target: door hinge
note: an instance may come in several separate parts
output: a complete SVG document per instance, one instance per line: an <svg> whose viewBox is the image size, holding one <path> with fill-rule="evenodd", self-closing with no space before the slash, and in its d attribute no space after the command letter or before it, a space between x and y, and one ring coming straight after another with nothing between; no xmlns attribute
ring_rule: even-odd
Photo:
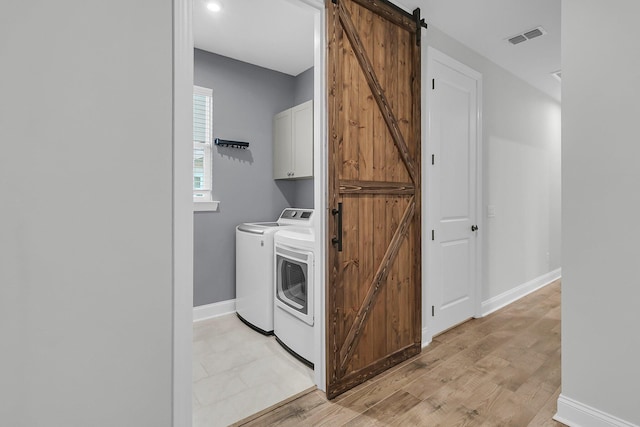
<svg viewBox="0 0 640 427"><path fill-rule="evenodd" d="M432 228L432 241L436 240L435 239L435 232Z"/></svg>
<svg viewBox="0 0 640 427"><path fill-rule="evenodd" d="M432 154L432 159L431 159L432 161L432 165L435 165L435 156L436 155Z"/></svg>
<svg viewBox="0 0 640 427"><path fill-rule="evenodd" d="M435 79L432 79L432 90L435 90Z"/></svg>
<svg viewBox="0 0 640 427"><path fill-rule="evenodd" d="M432 306L432 317L435 317L435 308L436 307Z"/></svg>

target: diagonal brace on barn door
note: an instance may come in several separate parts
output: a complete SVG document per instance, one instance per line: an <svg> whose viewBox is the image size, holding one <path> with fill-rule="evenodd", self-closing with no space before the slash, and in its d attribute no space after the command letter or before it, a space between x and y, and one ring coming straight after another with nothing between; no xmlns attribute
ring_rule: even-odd
<svg viewBox="0 0 640 427"><path fill-rule="evenodd" d="M415 212L416 205L414 196L412 196L404 212L399 225L395 232L384 256L376 272L362 304L340 350L340 368L341 374L344 374L350 359L360 339L365 323L369 316L372 308L389 273L390 268L399 253L400 247L407 234L410 225Z"/></svg>
<svg viewBox="0 0 640 427"><path fill-rule="evenodd" d="M417 180L416 168L412 160L406 143L399 127L398 122L386 97L370 61L365 51L364 46L358 34L349 12L345 7L341 1L337 5L339 13L339 17L346 35L352 46L356 57L362 70L373 95L381 111L382 115L397 148L413 183L416 184Z"/></svg>

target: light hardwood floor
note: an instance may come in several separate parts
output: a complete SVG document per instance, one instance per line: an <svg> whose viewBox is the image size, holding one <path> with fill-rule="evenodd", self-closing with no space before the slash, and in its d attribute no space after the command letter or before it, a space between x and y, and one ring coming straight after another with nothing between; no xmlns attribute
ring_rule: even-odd
<svg viewBox="0 0 640 427"><path fill-rule="evenodd" d="M560 388L560 282L557 281L484 318L471 320L437 337L419 355L328 402L321 391L314 391L241 425L254 426L525 426L562 426L553 420Z"/></svg>

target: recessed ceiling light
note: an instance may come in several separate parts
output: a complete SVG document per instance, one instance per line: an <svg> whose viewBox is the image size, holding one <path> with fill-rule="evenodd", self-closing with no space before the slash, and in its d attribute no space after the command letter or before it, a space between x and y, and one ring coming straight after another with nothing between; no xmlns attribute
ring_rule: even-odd
<svg viewBox="0 0 640 427"><path fill-rule="evenodd" d="M208 2L207 5L207 9L213 12L217 12L221 11L221 6L219 3L215 2Z"/></svg>

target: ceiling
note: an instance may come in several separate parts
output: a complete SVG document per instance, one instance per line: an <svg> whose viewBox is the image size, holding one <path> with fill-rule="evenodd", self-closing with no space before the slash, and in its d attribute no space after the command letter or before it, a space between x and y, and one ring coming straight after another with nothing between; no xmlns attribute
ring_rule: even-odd
<svg viewBox="0 0 640 427"><path fill-rule="evenodd" d="M560 0L403 0L397 3L409 10L419 7L427 23L435 27L559 101L561 84L551 73L560 70ZM221 12L213 13L206 9L207 0L194 0L194 41L197 48L216 53L295 76L313 65L313 14L301 0L216 0L222 7ZM543 27L547 34L516 45L509 44L506 39L540 26Z"/></svg>
<svg viewBox="0 0 640 427"><path fill-rule="evenodd" d="M314 18L313 11L299 0L214 0L222 7L219 12L213 13L207 9L208 0L193 0L193 27L195 47L204 50L295 76L313 66L314 52Z"/></svg>
<svg viewBox="0 0 640 427"><path fill-rule="evenodd" d="M551 73L560 70L561 62L560 42L561 38L561 0L403 0L411 10L418 6L427 23L437 28L559 101L561 89L560 82ZM535 28L539 26L543 27L547 34L516 45L508 43L508 38Z"/></svg>

